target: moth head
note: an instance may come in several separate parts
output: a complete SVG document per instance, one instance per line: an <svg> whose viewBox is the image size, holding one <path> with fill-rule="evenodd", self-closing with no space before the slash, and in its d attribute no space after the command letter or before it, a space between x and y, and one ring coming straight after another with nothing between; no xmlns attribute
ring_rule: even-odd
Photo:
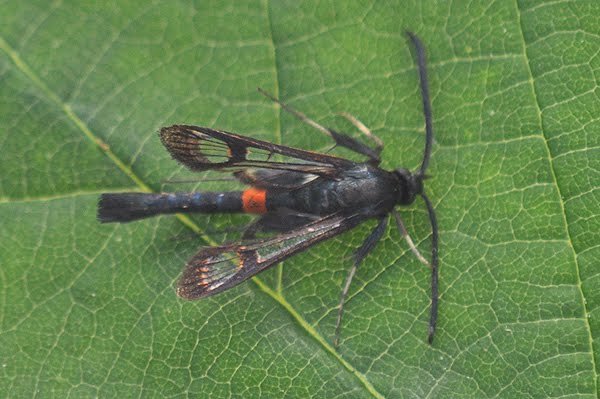
<svg viewBox="0 0 600 399"><path fill-rule="evenodd" d="M423 180L428 177L419 173L415 173L403 168L399 168L393 171L399 182L399 188L398 204L403 205L408 205L414 202L415 198L423 192Z"/></svg>

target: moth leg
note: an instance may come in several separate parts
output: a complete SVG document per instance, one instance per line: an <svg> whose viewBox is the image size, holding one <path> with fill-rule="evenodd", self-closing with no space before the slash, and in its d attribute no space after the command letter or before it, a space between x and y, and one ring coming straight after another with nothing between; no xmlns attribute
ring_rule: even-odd
<svg viewBox="0 0 600 399"><path fill-rule="evenodd" d="M263 229L261 221L261 218L254 220L247 225L244 229L244 230L242 234L242 241L249 240L256 238L256 234L260 231L264 230Z"/></svg>
<svg viewBox="0 0 600 399"><path fill-rule="evenodd" d="M401 234L407 243L411 251L419 261L427 267L431 268L431 264L427 261L416 247L413 241L407 231L398 212L396 210L392 210L396 223L397 227Z"/></svg>
<svg viewBox="0 0 600 399"><path fill-rule="evenodd" d="M337 113L346 119L356 127L356 128L373 142L375 146L374 151L378 154L380 154L384 147L384 142L377 136L371 132L371 130L358 119L352 115L346 112Z"/></svg>
<svg viewBox="0 0 600 399"><path fill-rule="evenodd" d="M259 92L274 102L278 104L286 111L292 114L298 119L333 139L337 145L344 147L357 153L368 157L371 163L378 165L380 162L380 157L381 147L374 149L364 144L350 136L344 133L341 133L329 128L324 127L308 117L304 114L294 109L260 88L257 88ZM367 136L372 138L374 137L366 127L356 119L351 116L350 122L357 121L365 128L368 133ZM359 130L364 133L364 131L359 126ZM378 142L382 141L377 138Z"/></svg>
<svg viewBox="0 0 600 399"><path fill-rule="evenodd" d="M347 276L341 293L336 324L335 328L334 345L337 347L339 343L339 339L341 324L343 313L343 307L353 278L359 266L368 253L373 250L387 228L388 220L387 216L380 219L378 224L374 230L373 230L354 254L354 263Z"/></svg>
<svg viewBox="0 0 600 399"><path fill-rule="evenodd" d="M256 234L260 232L269 231L279 233L285 233L296 229L309 223L313 222L319 218L319 216L294 212L286 209L279 209L281 210L267 213L261 216L247 225L242 236L242 241L256 238Z"/></svg>

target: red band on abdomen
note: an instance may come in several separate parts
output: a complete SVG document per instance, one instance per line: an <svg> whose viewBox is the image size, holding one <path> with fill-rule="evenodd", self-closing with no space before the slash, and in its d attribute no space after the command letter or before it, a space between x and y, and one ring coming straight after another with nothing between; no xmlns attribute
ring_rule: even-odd
<svg viewBox="0 0 600 399"><path fill-rule="evenodd" d="M253 188L249 188L243 192L242 197L243 211L246 213L252 213L261 214L267 212L266 203L266 191L264 190Z"/></svg>

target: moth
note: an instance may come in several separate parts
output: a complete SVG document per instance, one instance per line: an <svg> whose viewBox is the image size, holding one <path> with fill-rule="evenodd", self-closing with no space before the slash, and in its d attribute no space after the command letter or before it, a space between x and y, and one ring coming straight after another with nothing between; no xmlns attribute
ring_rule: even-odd
<svg viewBox="0 0 600 399"><path fill-rule="evenodd" d="M176 161L194 171L213 170L230 173L247 188L241 191L168 193L106 193L101 195L98 206L99 222L127 222L162 214L185 213L248 213L260 215L245 230L240 241L202 249L188 261L177 288L179 297L191 300L207 297L227 290L286 259L319 243L348 231L369 219L377 219L377 225L354 254L353 263L341 291L335 332L334 345L338 345L344 305L352 280L359 266L380 240L386 229L391 215L414 253L431 269L431 306L427 340L432 344L436 326L438 303L438 229L434 207L423 190L433 142L432 114L429 94L424 47L418 37L407 31L408 37L415 47L425 121L425 146L421 166L413 172L403 168L387 171L379 167L383 143L359 120L348 114L342 114L373 143L369 146L347 134L324 127L260 89L262 93L299 119L330 137L337 146L344 147L366 158L362 163L340 157L284 146L206 127L178 125L162 128L159 133L162 143ZM395 207L411 205L417 197L422 198L427 209L432 230L431 262L426 261L413 244ZM258 233L273 233L266 237L257 237Z"/></svg>

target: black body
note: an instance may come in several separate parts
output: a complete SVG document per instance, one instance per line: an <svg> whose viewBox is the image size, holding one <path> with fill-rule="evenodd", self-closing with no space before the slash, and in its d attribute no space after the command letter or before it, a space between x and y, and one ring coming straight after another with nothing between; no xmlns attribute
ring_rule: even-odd
<svg viewBox="0 0 600 399"><path fill-rule="evenodd" d="M242 212L260 214L259 218L247 228L242 241L200 250L188 263L177 289L178 296L188 299L197 299L224 291L289 257L322 241L342 233L371 218L377 219L379 223L355 253L354 262L342 291L336 327L336 346L344 303L352 279L360 263L375 246L387 228L388 215L393 214L405 238L406 233L394 208L398 205L410 205L419 196L423 198L428 211L432 228L432 255L430 264L432 276L432 302L429 329L429 343L433 340L437 316L438 238L437 223L433 206L422 189L430 155L433 136L424 51L420 42L413 34L408 33L417 51L426 130L425 149L421 166L415 173L404 169L389 171L379 168L382 143L362 123L350 116L346 117L376 144L374 149L345 134L323 127L264 92L269 97L300 119L330 136L336 143L368 158L366 162L356 162L335 156L283 146L231 133L198 126L178 125L162 128L160 132L161 140L174 159L195 171L211 170L228 171L249 188L243 191L160 194L142 193L104 193L99 200L98 219L102 222L127 222L159 214L195 212L206 213ZM258 231L275 232L271 237L256 239ZM418 252L407 236L412 251Z"/></svg>
<svg viewBox="0 0 600 399"><path fill-rule="evenodd" d="M195 192L163 193L157 194L125 193L103 194L99 203L99 207L102 211L99 215L100 222L128 222L160 214L169 214L190 212L195 213L237 213L242 212L241 190L234 192Z"/></svg>
<svg viewBox="0 0 600 399"><path fill-rule="evenodd" d="M318 216L330 215L335 213L352 214L360 210L363 215L373 217L387 214L397 205L409 205L414 201L416 190L413 182L401 173L385 171L368 163L358 163L349 169L341 171L336 179L322 178L315 176L313 180L303 184L299 184L293 188L276 188L266 192L266 208L268 212L283 210ZM130 193L113 193L103 194L99 203L99 221L104 222L127 222L161 214L188 213L234 213L243 212L243 190L230 192L187 192L154 194Z"/></svg>
<svg viewBox="0 0 600 399"><path fill-rule="evenodd" d="M408 183L395 173L383 170L366 163L362 163L342 172L336 180L319 178L308 184L294 190L274 191L271 195L267 194L267 207L270 211L285 208L302 213L317 215L328 215L338 212L343 214L354 213L359 209L365 214L372 217L389 213L397 203L410 203L411 191Z"/></svg>

